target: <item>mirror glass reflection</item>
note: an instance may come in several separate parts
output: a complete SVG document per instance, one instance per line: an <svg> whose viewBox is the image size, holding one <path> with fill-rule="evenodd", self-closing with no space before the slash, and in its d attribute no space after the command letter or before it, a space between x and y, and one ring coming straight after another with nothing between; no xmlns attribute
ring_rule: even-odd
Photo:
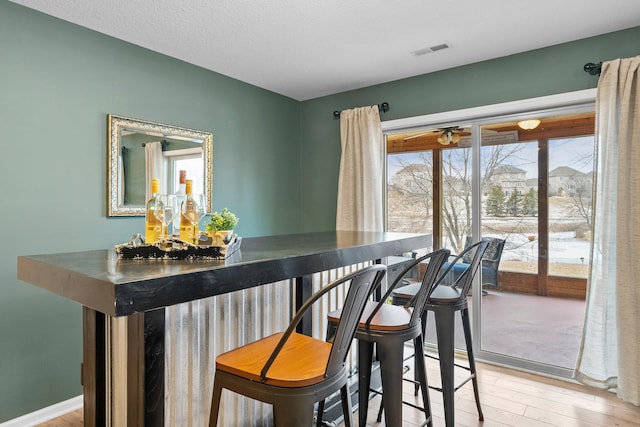
<svg viewBox="0 0 640 427"><path fill-rule="evenodd" d="M193 192L203 194L208 212L211 212L212 148L212 133L108 114L108 202L107 216L144 216L145 212L144 206L149 197L151 178L160 178L160 193L173 194L178 190L180 171L186 171L187 179L193 180Z"/></svg>

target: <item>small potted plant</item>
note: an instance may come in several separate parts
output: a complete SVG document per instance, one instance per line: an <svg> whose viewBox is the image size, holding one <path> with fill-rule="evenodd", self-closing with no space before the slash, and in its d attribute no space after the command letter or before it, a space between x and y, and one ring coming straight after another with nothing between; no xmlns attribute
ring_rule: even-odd
<svg viewBox="0 0 640 427"><path fill-rule="evenodd" d="M208 234L212 239L212 244L215 246L224 246L226 245L225 241L229 235L233 234L233 230L240 220L235 214L231 212L225 207L221 212L213 212L210 216L209 221L206 226L206 230Z"/></svg>

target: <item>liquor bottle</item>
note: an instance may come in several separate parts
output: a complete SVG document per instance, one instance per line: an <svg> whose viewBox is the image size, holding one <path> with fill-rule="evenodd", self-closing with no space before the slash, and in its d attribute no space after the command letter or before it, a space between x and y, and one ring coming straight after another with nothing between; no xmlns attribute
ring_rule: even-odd
<svg viewBox="0 0 640 427"><path fill-rule="evenodd" d="M198 216L196 203L192 195L192 180L187 179L186 181L185 194L186 192L185 198L181 205L180 214L180 240L182 240L193 244L197 244L198 226L197 222L198 220Z"/></svg>
<svg viewBox="0 0 640 427"><path fill-rule="evenodd" d="M187 170L179 170L179 185L175 193L177 202L178 210L181 210L182 203L185 199L186 195L186 190ZM174 219L172 224L174 235L179 234L181 218L181 215L177 214Z"/></svg>
<svg viewBox="0 0 640 427"><path fill-rule="evenodd" d="M162 222L160 217L156 216L155 211L158 209L162 209L162 206L158 206L157 197L159 190L159 179L153 177L151 186L152 188L152 195L146 205L145 226L145 244L152 244L159 240L162 228Z"/></svg>
<svg viewBox="0 0 640 427"><path fill-rule="evenodd" d="M175 194L180 197L181 196L185 196L186 194L186 170L180 170L179 173L179 184L178 189Z"/></svg>

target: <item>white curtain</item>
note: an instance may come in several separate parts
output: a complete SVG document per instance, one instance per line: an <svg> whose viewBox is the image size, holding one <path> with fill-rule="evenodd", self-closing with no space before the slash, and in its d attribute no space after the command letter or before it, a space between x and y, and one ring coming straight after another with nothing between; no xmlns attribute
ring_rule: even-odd
<svg viewBox="0 0 640 427"><path fill-rule="evenodd" d="M340 117L341 143L341 156L338 192L336 223L336 230L367 231L383 231L383 192L385 179L384 174L384 153L383 138L378 105L341 111Z"/></svg>
<svg viewBox="0 0 640 427"><path fill-rule="evenodd" d="M640 261L639 257L640 235L640 56L628 59L620 59L603 63L598 85L596 101L596 145L597 167L595 182L592 251L583 337L576 372L577 379L586 384L615 391L620 398L636 405L640 405Z"/></svg>
<svg viewBox="0 0 640 427"><path fill-rule="evenodd" d="M160 192L162 193L166 190L162 187L164 180L162 166L163 162L162 151L162 146L161 142L151 142L145 144L145 161L146 195L145 202L151 198L151 183L153 178L159 178L161 185Z"/></svg>

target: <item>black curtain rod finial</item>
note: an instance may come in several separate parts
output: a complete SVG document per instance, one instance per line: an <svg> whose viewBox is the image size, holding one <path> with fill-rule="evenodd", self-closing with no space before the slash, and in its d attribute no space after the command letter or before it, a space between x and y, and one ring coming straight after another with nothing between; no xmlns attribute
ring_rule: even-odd
<svg viewBox="0 0 640 427"><path fill-rule="evenodd" d="M164 139L160 141L161 145L162 152L166 150L169 143L170 142ZM146 146L146 143L141 143L141 146L144 147Z"/></svg>
<svg viewBox="0 0 640 427"><path fill-rule="evenodd" d="M589 73L591 75L599 75L601 72L602 61L598 63L589 63L585 64L583 68L585 72Z"/></svg>
<svg viewBox="0 0 640 427"><path fill-rule="evenodd" d="M388 102L383 102L380 104L378 104L379 110L384 113L385 113L390 110L390 107ZM336 109L333 113L334 118L337 119L340 117L341 111L337 110Z"/></svg>

